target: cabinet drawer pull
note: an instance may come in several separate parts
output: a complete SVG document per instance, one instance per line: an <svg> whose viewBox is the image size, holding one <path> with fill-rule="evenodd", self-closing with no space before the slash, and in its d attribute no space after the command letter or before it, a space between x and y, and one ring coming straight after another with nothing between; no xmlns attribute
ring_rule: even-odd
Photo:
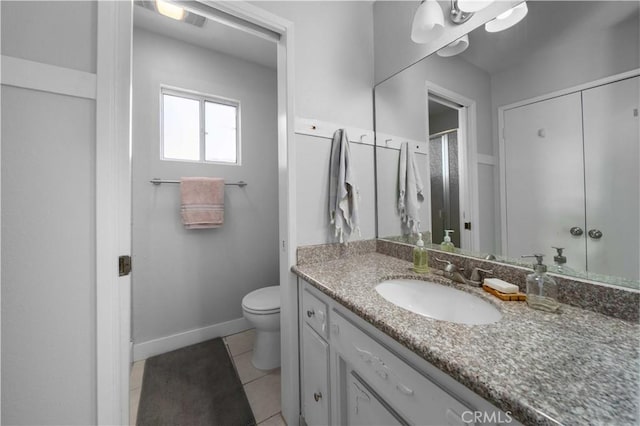
<svg viewBox="0 0 640 426"><path fill-rule="evenodd" d="M406 395L410 396L414 394L414 391L401 383L398 383L396 386L397 389L402 393Z"/></svg>
<svg viewBox="0 0 640 426"><path fill-rule="evenodd" d="M315 314L314 310L307 310L307 312L306 313L308 318L310 318L314 316Z"/></svg>
<svg viewBox="0 0 640 426"><path fill-rule="evenodd" d="M387 380L388 378L388 373L386 371L379 369L375 369L376 373L384 380Z"/></svg>
<svg viewBox="0 0 640 426"><path fill-rule="evenodd" d="M332 323L331 326L331 330L333 334L338 335L340 330L338 324L336 323Z"/></svg>
<svg viewBox="0 0 640 426"><path fill-rule="evenodd" d="M371 357L372 357L371 353L365 350L361 349L356 346L354 346L359 356L363 361L367 363L371 363L372 362Z"/></svg>
<svg viewBox="0 0 640 426"><path fill-rule="evenodd" d="M314 393L314 399L317 403L322 397L322 396L321 392L316 392L318 393Z"/></svg>

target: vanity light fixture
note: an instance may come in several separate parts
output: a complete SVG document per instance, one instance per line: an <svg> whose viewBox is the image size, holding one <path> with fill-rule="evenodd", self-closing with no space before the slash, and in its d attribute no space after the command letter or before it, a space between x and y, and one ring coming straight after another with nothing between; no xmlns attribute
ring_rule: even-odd
<svg viewBox="0 0 640 426"><path fill-rule="evenodd" d="M464 36L441 49L437 51L437 55L443 57L449 57L454 56L461 53L467 49L469 45L469 39L468 35L464 35Z"/></svg>
<svg viewBox="0 0 640 426"><path fill-rule="evenodd" d="M456 6L460 11L470 13L476 12L485 8L494 2L494 0L455 0Z"/></svg>
<svg viewBox="0 0 640 426"><path fill-rule="evenodd" d="M515 25L523 19L528 14L528 8L525 0L523 2L516 6L499 15L494 19L485 24L485 30L488 32L499 32L507 29Z"/></svg>
<svg viewBox="0 0 640 426"><path fill-rule="evenodd" d="M179 6L164 0L155 0L156 10L161 14L170 18L181 21L185 19L186 14L185 9Z"/></svg>
<svg viewBox="0 0 640 426"><path fill-rule="evenodd" d="M444 15L442 9L436 0L423 0L416 11L412 24L411 35L412 41L416 43L427 43L440 37L444 31Z"/></svg>
<svg viewBox="0 0 640 426"><path fill-rule="evenodd" d="M465 22L471 18L474 14L474 12L469 12L461 10L459 4L461 0L451 0L450 20L454 23L459 25Z"/></svg>

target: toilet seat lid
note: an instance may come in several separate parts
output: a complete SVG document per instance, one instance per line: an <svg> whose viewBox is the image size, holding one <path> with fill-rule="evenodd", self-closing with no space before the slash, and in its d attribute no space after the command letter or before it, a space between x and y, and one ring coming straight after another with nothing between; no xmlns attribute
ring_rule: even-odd
<svg viewBox="0 0 640 426"><path fill-rule="evenodd" d="M270 311L279 310L280 306L280 286L269 286L271 287L266 287L255 290L244 296L242 300L242 306L251 311Z"/></svg>

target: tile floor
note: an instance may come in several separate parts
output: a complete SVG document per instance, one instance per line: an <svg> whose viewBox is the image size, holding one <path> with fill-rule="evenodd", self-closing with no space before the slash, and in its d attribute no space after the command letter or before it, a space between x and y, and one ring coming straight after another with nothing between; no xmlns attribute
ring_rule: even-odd
<svg viewBox="0 0 640 426"><path fill-rule="evenodd" d="M281 415L280 368L272 370L258 370L251 363L252 350L255 333L253 329L244 332L224 337L224 341L243 385L257 424L261 426L287 426ZM134 363L131 373L130 386L130 424L135 426L142 382L142 376L144 369L144 360Z"/></svg>

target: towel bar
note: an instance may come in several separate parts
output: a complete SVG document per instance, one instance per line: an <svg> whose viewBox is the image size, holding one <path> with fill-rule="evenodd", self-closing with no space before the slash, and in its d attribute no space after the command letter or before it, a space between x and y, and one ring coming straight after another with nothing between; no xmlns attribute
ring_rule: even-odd
<svg viewBox="0 0 640 426"><path fill-rule="evenodd" d="M167 183L176 184L180 183L180 180L166 180L158 178L154 178L149 181L149 182L155 185L159 185L163 183ZM248 185L247 183L243 181L238 181L240 182L235 182L225 183L225 185L230 186L235 186L244 187Z"/></svg>

